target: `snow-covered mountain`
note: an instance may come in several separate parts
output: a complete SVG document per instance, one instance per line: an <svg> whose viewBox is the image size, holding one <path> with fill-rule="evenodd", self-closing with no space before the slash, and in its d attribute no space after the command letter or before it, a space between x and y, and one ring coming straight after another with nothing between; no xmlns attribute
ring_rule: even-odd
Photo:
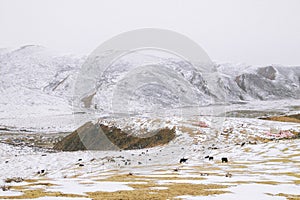
<svg viewBox="0 0 300 200"><path fill-rule="evenodd" d="M24 46L19 49L1 54L0 55L1 83L1 91L9 91L19 93L29 91L37 95L48 95L65 98L70 98L72 89L71 88L75 78L76 72L83 62L83 59L72 56L61 56L41 46ZM37 100L33 103L39 103ZM32 98L36 97L34 94Z"/></svg>
<svg viewBox="0 0 300 200"><path fill-rule="evenodd" d="M72 91L72 87L76 77L76 73L84 60L83 58L78 58L74 56L66 55L62 56L41 46L28 45L30 46L24 46L16 50L7 50L3 49L0 53L0 72L1 76L0 83L0 100L2 117L9 117L30 114L40 114L47 115L48 112L55 111L65 112L71 103Z"/></svg>
<svg viewBox="0 0 300 200"><path fill-rule="evenodd" d="M300 67L289 67L277 65L261 66L233 65L231 64L222 64L217 67L222 75L224 84L226 87L226 91L229 97L242 100L250 100L254 99L263 100L272 100L290 98L300 99Z"/></svg>
<svg viewBox="0 0 300 200"><path fill-rule="evenodd" d="M22 47L16 50L0 49L0 103L2 116L6 116L12 113L39 113L54 110L63 112L72 110L71 105L74 100L73 96L78 97L82 104L83 109L105 111L112 109L132 109L129 111L142 111L148 108L169 108L194 104L203 105L224 101L229 102L235 101L272 100L290 98L300 99L300 67L288 67L276 65L264 66L250 66L243 64L214 64L213 68L214 72L213 76L206 75L200 70L196 70L186 62L180 60L165 58L155 58L148 55L140 55L138 60L133 54L130 59L120 59L100 74L92 74L92 86L88 81L91 77L82 76L81 68L87 57L78 57L70 55L60 55L43 47L30 45ZM90 84L88 89L81 93L74 90L78 84ZM141 67L141 63L147 65ZM216 84L212 88L211 83Z"/></svg>

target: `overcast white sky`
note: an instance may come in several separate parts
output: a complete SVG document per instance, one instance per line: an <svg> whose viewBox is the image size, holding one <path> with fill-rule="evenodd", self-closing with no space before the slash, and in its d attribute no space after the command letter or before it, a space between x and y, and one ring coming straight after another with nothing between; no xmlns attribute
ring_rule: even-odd
<svg viewBox="0 0 300 200"><path fill-rule="evenodd" d="M104 41L120 33L134 29L148 27L169 29L183 34L191 38L204 48L212 60L224 62L244 62L250 64L271 64L300 65L300 0L211 0L189 0L105 0L0 0L0 48L7 47L16 47L28 44L37 44L66 53L88 54Z"/></svg>

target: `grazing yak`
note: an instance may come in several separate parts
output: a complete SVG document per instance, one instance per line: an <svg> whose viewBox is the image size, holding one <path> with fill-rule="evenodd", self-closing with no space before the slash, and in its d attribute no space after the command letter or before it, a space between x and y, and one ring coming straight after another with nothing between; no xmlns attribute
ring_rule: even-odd
<svg viewBox="0 0 300 200"><path fill-rule="evenodd" d="M180 163L184 163L189 159L185 158L181 158L179 162Z"/></svg>
<svg viewBox="0 0 300 200"><path fill-rule="evenodd" d="M38 170L37 174L44 174L46 171L43 169L39 171Z"/></svg>
<svg viewBox="0 0 300 200"><path fill-rule="evenodd" d="M222 163L225 163L223 162L228 163L228 158L224 157L221 158Z"/></svg>

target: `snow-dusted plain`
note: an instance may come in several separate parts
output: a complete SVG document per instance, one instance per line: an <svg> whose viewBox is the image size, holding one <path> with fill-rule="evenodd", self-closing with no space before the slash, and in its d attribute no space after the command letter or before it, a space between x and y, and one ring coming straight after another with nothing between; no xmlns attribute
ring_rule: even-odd
<svg viewBox="0 0 300 200"><path fill-rule="evenodd" d="M118 116L105 110L106 103L101 104L101 100L110 98L110 95L101 96L104 92L115 91L111 87L123 74L113 69L119 69L117 65L111 69L114 76L107 76L104 85L97 86L99 90L95 95L85 112L74 112L73 102L74 85L81 66L86 58L67 55L62 56L39 46L26 46L16 50L0 50L0 138L10 139L19 135L31 137L36 134L49 135L71 132L89 120L117 126L131 131L152 130L162 127L176 127L177 138L165 146L139 150L117 151L98 151L52 152L47 149L32 147L25 145L12 145L0 142L0 199L10 198L43 199L176 199L277 199L300 198L300 143L299 139L290 139L291 135L300 131L300 125L296 123L266 121L256 118L260 116L300 113L299 89L300 67L270 66L266 67L226 64L215 64L224 85L223 89L227 96L227 104L209 104L187 106L179 108L175 106L155 113L122 114ZM188 67L181 63L183 77L191 84L202 82L197 74L191 74ZM147 89L154 89L149 93L140 90L135 100L147 99L148 95L152 95L158 90L150 85ZM213 98L213 90L207 92L199 90L199 97ZM162 105L167 102L176 105L170 97L157 104ZM22 182L6 181L15 177L21 177ZM188 158L186 163L179 164L180 158ZM222 156L228 158L228 163L221 163ZM209 161L205 156L214 157ZM146 105L151 105L150 100Z"/></svg>

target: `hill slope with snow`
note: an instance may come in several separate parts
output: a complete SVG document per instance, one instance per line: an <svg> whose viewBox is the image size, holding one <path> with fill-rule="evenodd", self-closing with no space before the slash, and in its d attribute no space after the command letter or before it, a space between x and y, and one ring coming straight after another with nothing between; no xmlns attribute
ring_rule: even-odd
<svg viewBox="0 0 300 200"><path fill-rule="evenodd" d="M91 112L107 113L111 111L118 112L130 111L135 112L143 112L163 108L177 108L195 104L199 106L223 102L255 101L260 100L300 99L300 67L268 66L250 66L242 64L214 64L213 69L216 75L206 76L202 71L196 70L186 62L180 60L165 58L157 58L147 55L139 55L138 60L134 54L130 61L121 59L109 66L102 75L94 74L95 85L91 85L80 97L83 111ZM41 46L28 45L15 50L1 49L0 54L0 112L2 118L25 118L31 115L42 116L65 114L73 114L72 106L76 92L76 84L86 82L89 77L85 78L80 70L87 58L68 55L60 55ZM141 66L147 62L154 65ZM220 93L225 95L220 99ZM214 88L209 84L215 83Z"/></svg>

